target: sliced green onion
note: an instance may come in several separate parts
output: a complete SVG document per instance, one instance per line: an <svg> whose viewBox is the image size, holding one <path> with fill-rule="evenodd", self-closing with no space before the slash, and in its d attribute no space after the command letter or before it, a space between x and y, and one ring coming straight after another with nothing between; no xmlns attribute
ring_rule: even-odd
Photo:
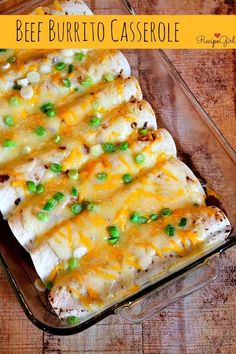
<svg viewBox="0 0 236 354"><path fill-rule="evenodd" d="M68 69L68 74L72 73L74 70L74 65L73 64L69 64Z"/></svg>
<svg viewBox="0 0 236 354"><path fill-rule="evenodd" d="M45 222L46 222L50 219L49 218L46 212L42 211L40 211L37 215L37 217L40 221Z"/></svg>
<svg viewBox="0 0 236 354"><path fill-rule="evenodd" d="M20 101L18 97L16 96L11 96L9 100L9 104L13 106L15 106L19 105Z"/></svg>
<svg viewBox="0 0 236 354"><path fill-rule="evenodd" d="M72 325L78 324L80 321L79 317L75 316L68 316L66 320L67 324Z"/></svg>
<svg viewBox="0 0 236 354"><path fill-rule="evenodd" d="M112 73L107 73L103 75L103 80L107 82L110 82L114 81L115 77L116 76Z"/></svg>
<svg viewBox="0 0 236 354"><path fill-rule="evenodd" d="M51 102L47 102L49 103L43 104L40 108L40 109L43 113L47 113L47 111L53 108L53 104Z"/></svg>
<svg viewBox="0 0 236 354"><path fill-rule="evenodd" d="M68 262L69 268L72 270L76 268L78 264L77 259L74 257L73 257L69 259Z"/></svg>
<svg viewBox="0 0 236 354"><path fill-rule="evenodd" d="M72 187L71 192L71 193L73 197L77 197L78 195L78 191L76 187Z"/></svg>
<svg viewBox="0 0 236 354"><path fill-rule="evenodd" d="M147 223L148 219L147 217L143 216L139 216L138 221L139 224L143 224Z"/></svg>
<svg viewBox="0 0 236 354"><path fill-rule="evenodd" d="M65 69L65 63L61 62L60 62L56 64L55 63L55 68L56 70L61 71Z"/></svg>
<svg viewBox="0 0 236 354"><path fill-rule="evenodd" d="M131 213L130 220L132 223L143 224L147 223L148 219L148 218L144 216L140 216L139 213L135 212L132 215Z"/></svg>
<svg viewBox="0 0 236 354"><path fill-rule="evenodd" d="M59 143L61 142L61 136L57 134L53 137L53 142L58 144Z"/></svg>
<svg viewBox="0 0 236 354"><path fill-rule="evenodd" d="M3 143L3 146L9 148L15 147L16 146L16 142L15 141L10 139L6 139Z"/></svg>
<svg viewBox="0 0 236 354"><path fill-rule="evenodd" d="M83 209L83 205L80 203L75 203L71 205L71 210L73 214L77 215L81 213Z"/></svg>
<svg viewBox="0 0 236 354"><path fill-rule="evenodd" d="M165 232L168 236L174 236L174 235L176 231L174 226L170 224L168 224L168 226L167 224L164 230Z"/></svg>
<svg viewBox="0 0 236 354"><path fill-rule="evenodd" d="M83 61L82 60L85 56L86 55L82 52L77 52L74 54L75 60L79 61Z"/></svg>
<svg viewBox="0 0 236 354"><path fill-rule="evenodd" d="M149 133L150 129L148 128L143 128L139 130L139 134L143 136L145 136Z"/></svg>
<svg viewBox="0 0 236 354"><path fill-rule="evenodd" d="M55 117L56 113L55 109L49 109L46 113L46 115L50 118L51 118Z"/></svg>
<svg viewBox="0 0 236 354"><path fill-rule="evenodd" d="M89 76L88 76L81 82L80 83L81 85L85 87L91 87L89 86L93 85L93 81L91 77Z"/></svg>
<svg viewBox="0 0 236 354"><path fill-rule="evenodd" d="M77 180L78 179L78 175L79 175L77 170L73 169L71 170L69 170L68 173L69 178L73 180Z"/></svg>
<svg viewBox="0 0 236 354"><path fill-rule="evenodd" d="M118 145L119 150L123 151L127 151L125 150L129 149L129 143L126 141L122 142Z"/></svg>
<svg viewBox="0 0 236 354"><path fill-rule="evenodd" d="M52 281L48 281L46 284L46 289L51 290L53 286L53 285Z"/></svg>
<svg viewBox="0 0 236 354"><path fill-rule="evenodd" d="M161 210L161 212L160 212L162 216L170 216L172 214L172 210L168 208L163 208L165 209Z"/></svg>
<svg viewBox="0 0 236 354"><path fill-rule="evenodd" d="M126 173L128 174L124 174L122 177L123 183L126 184L130 183L133 179L133 178L130 174Z"/></svg>
<svg viewBox="0 0 236 354"><path fill-rule="evenodd" d="M135 162L138 164L143 164L145 160L145 158L144 154L140 153L138 153L135 157Z"/></svg>
<svg viewBox="0 0 236 354"><path fill-rule="evenodd" d="M155 221L157 220L159 216L157 216L159 215L154 213L150 215L150 220Z"/></svg>
<svg viewBox="0 0 236 354"><path fill-rule="evenodd" d="M130 217L130 221L133 223L138 223L138 221L140 216L137 212L133 212L135 213L132 213Z"/></svg>
<svg viewBox="0 0 236 354"><path fill-rule="evenodd" d="M15 56L11 56L7 59L8 63L15 63L16 61L16 57Z"/></svg>
<svg viewBox="0 0 236 354"><path fill-rule="evenodd" d="M40 126L39 126L37 127L36 127L34 131L35 131L36 135L40 136L44 136L46 133L46 129L44 127Z"/></svg>
<svg viewBox="0 0 236 354"><path fill-rule="evenodd" d="M56 192L53 196L54 199L58 202L59 202L64 199L65 195L64 194L60 192Z"/></svg>
<svg viewBox="0 0 236 354"><path fill-rule="evenodd" d="M102 144L102 148L105 153L114 153L116 151L116 147L115 144L111 143L107 142L109 143L104 143Z"/></svg>
<svg viewBox="0 0 236 354"><path fill-rule="evenodd" d="M182 227L186 226L187 222L187 218L184 217L180 219L179 226Z"/></svg>
<svg viewBox="0 0 236 354"><path fill-rule="evenodd" d="M17 90L21 90L22 86L18 84L14 84L13 89Z"/></svg>
<svg viewBox="0 0 236 354"><path fill-rule="evenodd" d="M8 50L6 49L0 49L0 53L6 52Z"/></svg>
<svg viewBox="0 0 236 354"><path fill-rule="evenodd" d="M42 194L45 190L44 185L43 187L43 183L42 185L41 183L37 185L36 189L36 193L38 194Z"/></svg>
<svg viewBox="0 0 236 354"><path fill-rule="evenodd" d="M14 125L14 118L12 116L8 115L4 117L4 123L8 126L10 127Z"/></svg>
<svg viewBox="0 0 236 354"><path fill-rule="evenodd" d="M98 117L94 116L89 120L89 125L92 127L96 128L96 127L100 126L101 122L101 121Z"/></svg>
<svg viewBox="0 0 236 354"><path fill-rule="evenodd" d="M62 80L64 81L63 82L64 86L68 88L71 87L71 83L70 79L66 78Z"/></svg>
<svg viewBox="0 0 236 354"><path fill-rule="evenodd" d="M118 242L120 237L120 232L117 226L112 225L107 228L108 229L109 237L107 240L109 243L114 244Z"/></svg>
<svg viewBox="0 0 236 354"><path fill-rule="evenodd" d="M89 203L87 206L87 210L90 211L96 211L97 209L97 205L93 203Z"/></svg>
<svg viewBox="0 0 236 354"><path fill-rule="evenodd" d="M62 166L61 165L56 163L52 163L50 166L50 170L55 173L60 173L62 170Z"/></svg>
<svg viewBox="0 0 236 354"><path fill-rule="evenodd" d="M32 193L35 193L37 189L36 190L36 186L34 182L32 181L28 181L26 182L28 190Z"/></svg>
<svg viewBox="0 0 236 354"><path fill-rule="evenodd" d="M92 106L93 106L94 111L95 110L99 110L101 107L100 103L97 101L95 101Z"/></svg>
<svg viewBox="0 0 236 354"><path fill-rule="evenodd" d="M98 180L103 181L107 180L108 176L108 174L104 172L101 172L96 175L96 176Z"/></svg>
<svg viewBox="0 0 236 354"><path fill-rule="evenodd" d="M43 208L44 211L50 211L54 209L57 203L57 200L53 197L49 199L48 200L45 204Z"/></svg>

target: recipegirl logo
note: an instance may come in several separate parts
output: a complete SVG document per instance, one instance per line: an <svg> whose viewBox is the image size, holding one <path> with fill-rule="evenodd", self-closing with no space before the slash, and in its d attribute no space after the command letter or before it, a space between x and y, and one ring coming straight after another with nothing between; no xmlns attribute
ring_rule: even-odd
<svg viewBox="0 0 236 354"><path fill-rule="evenodd" d="M236 44L236 39L235 35L231 36L225 35L218 32L217 32L213 34L211 38L208 38L204 35L200 35L196 37L196 40L198 44L204 44L209 47L213 49L218 47L222 48L222 46L226 49L229 45Z"/></svg>

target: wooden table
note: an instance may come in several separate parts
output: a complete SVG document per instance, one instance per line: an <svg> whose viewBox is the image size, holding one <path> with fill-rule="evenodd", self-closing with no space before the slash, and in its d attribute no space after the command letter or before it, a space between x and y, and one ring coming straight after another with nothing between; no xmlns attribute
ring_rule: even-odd
<svg viewBox="0 0 236 354"><path fill-rule="evenodd" d="M230 354L236 354L236 250L232 249L225 254L221 263L221 273L218 279L209 286L163 311L152 319L137 325L130 324L114 316L103 321L81 334L70 337L58 337L43 333L31 324L22 311L14 295L2 270L0 269L0 354L57 353L128 353L183 354L187 353L200 354L215 354L219 353ZM236 60L235 53L231 50L174 50L167 53L185 80L216 124L233 147L236 148L235 89L236 70L235 65ZM197 0L193 1L185 0L161 0L143 1L133 0L132 3L137 11L141 13L192 14L203 13L216 14L231 14L236 13L236 6L232 0Z"/></svg>

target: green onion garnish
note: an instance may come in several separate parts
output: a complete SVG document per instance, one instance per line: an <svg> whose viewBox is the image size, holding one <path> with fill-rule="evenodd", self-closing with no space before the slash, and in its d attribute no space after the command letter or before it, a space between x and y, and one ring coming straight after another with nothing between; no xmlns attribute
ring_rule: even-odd
<svg viewBox="0 0 236 354"><path fill-rule="evenodd" d="M124 174L122 177L123 183L126 184L130 183L133 179L133 178L130 174L126 173L128 174Z"/></svg>
<svg viewBox="0 0 236 354"><path fill-rule="evenodd" d="M130 219L130 220L132 223L143 224L147 223L148 219L148 218L144 216L140 216L139 213L135 212L131 214Z"/></svg>
<svg viewBox="0 0 236 354"><path fill-rule="evenodd" d="M68 74L72 73L74 70L74 68L73 64L69 64L68 69Z"/></svg>
<svg viewBox="0 0 236 354"><path fill-rule="evenodd" d="M68 262L69 268L72 270L76 268L78 263L77 264L77 259L73 257L69 259Z"/></svg>
<svg viewBox="0 0 236 354"><path fill-rule="evenodd" d="M71 83L70 79L66 78L62 80L64 81L63 82L64 86L68 88L71 87Z"/></svg>
<svg viewBox="0 0 236 354"><path fill-rule="evenodd" d="M71 210L73 214L77 215L81 213L83 209L83 205L80 203L75 203L71 205Z"/></svg>
<svg viewBox="0 0 236 354"><path fill-rule="evenodd" d="M97 210L97 205L93 203L89 203L87 206L87 210L89 211L93 211Z"/></svg>
<svg viewBox="0 0 236 354"><path fill-rule="evenodd" d="M40 211L37 215L37 217L40 221L45 222L46 222L50 219L49 218L46 212L42 211Z"/></svg>
<svg viewBox="0 0 236 354"><path fill-rule="evenodd" d="M104 172L101 172L96 175L97 179L101 181L105 181L108 177L108 174Z"/></svg>
<svg viewBox="0 0 236 354"><path fill-rule="evenodd" d="M109 143L104 143L102 144L102 148L105 153L114 153L116 151L116 147L115 144L111 143L107 142Z"/></svg>
<svg viewBox="0 0 236 354"><path fill-rule="evenodd" d="M50 170L55 173L60 173L62 170L62 166L61 165L56 163L52 163L50 166Z"/></svg>
<svg viewBox="0 0 236 354"><path fill-rule="evenodd" d="M59 202L64 199L65 195L64 194L60 192L56 192L53 196L54 199L58 202Z"/></svg>
<svg viewBox="0 0 236 354"><path fill-rule="evenodd" d="M0 53L3 53L7 51L7 49L0 49Z"/></svg>
<svg viewBox="0 0 236 354"><path fill-rule="evenodd" d="M77 170L73 169L71 170L69 170L68 173L69 178L73 180L77 180L78 179L78 175L79 175Z"/></svg>
<svg viewBox="0 0 236 354"><path fill-rule="evenodd" d="M150 215L150 220L155 221L157 220L159 216L157 216L159 215L154 213Z"/></svg>
<svg viewBox="0 0 236 354"><path fill-rule="evenodd" d="M182 227L186 226L187 222L187 218L184 217L180 219L179 226Z"/></svg>
<svg viewBox="0 0 236 354"><path fill-rule="evenodd" d="M6 139L3 143L3 146L9 148L15 147L16 146L16 142L15 141L10 139Z"/></svg>
<svg viewBox="0 0 236 354"><path fill-rule="evenodd" d="M144 154L140 153L138 153L135 157L135 162L138 164L143 164L145 160L145 158Z"/></svg>
<svg viewBox="0 0 236 354"><path fill-rule="evenodd" d="M7 59L8 63L15 63L16 61L16 57L14 56L12 56Z"/></svg>
<svg viewBox="0 0 236 354"><path fill-rule="evenodd" d="M71 192L71 193L73 197L77 197L78 195L78 191L76 187L72 187Z"/></svg>
<svg viewBox="0 0 236 354"><path fill-rule="evenodd" d="M143 216L139 216L138 221L139 224L143 224L147 223L148 219L147 217Z"/></svg>
<svg viewBox="0 0 236 354"><path fill-rule="evenodd" d="M22 86L18 84L14 84L13 87L14 90L21 90Z"/></svg>
<svg viewBox="0 0 236 354"><path fill-rule="evenodd" d="M40 107L40 110L44 113L49 117L51 118L55 116L56 114L56 110L55 112L54 105L50 102L49 102L45 104Z"/></svg>
<svg viewBox="0 0 236 354"><path fill-rule="evenodd" d="M57 200L53 197L49 199L48 200L45 204L43 208L44 211L49 211L53 210L57 203Z"/></svg>
<svg viewBox="0 0 236 354"><path fill-rule="evenodd" d="M75 60L79 61L83 61L82 60L85 56L86 55L82 52L77 52L74 54Z"/></svg>
<svg viewBox="0 0 236 354"><path fill-rule="evenodd" d="M145 136L149 133L150 129L148 128L143 128L139 130L139 134L143 136Z"/></svg>
<svg viewBox="0 0 236 354"><path fill-rule="evenodd" d="M93 85L93 81L91 77L89 76L88 76L81 82L80 83L81 85L85 87L91 87L89 86Z"/></svg>
<svg viewBox="0 0 236 354"><path fill-rule="evenodd" d="M26 182L28 190L32 193L35 193L36 191L36 186L34 182L32 181L28 181Z"/></svg>
<svg viewBox="0 0 236 354"><path fill-rule="evenodd" d="M100 118L93 116L89 121L89 125L92 127L96 128L96 127L100 126L101 122Z"/></svg>
<svg viewBox="0 0 236 354"><path fill-rule="evenodd" d="M168 226L167 224L164 230L165 232L168 236L174 236L175 232L176 231L174 226L170 224L168 224Z"/></svg>
<svg viewBox="0 0 236 354"><path fill-rule="evenodd" d="M61 136L58 134L56 134L53 138L53 142L57 144L61 142Z"/></svg>
<svg viewBox="0 0 236 354"><path fill-rule="evenodd" d="M56 64L55 65L55 69L59 71L63 71L61 70L65 69L65 63L61 62L60 62Z"/></svg>
<svg viewBox="0 0 236 354"><path fill-rule="evenodd" d="M94 110L99 110L101 107L99 102L97 101L95 101L92 105Z"/></svg>
<svg viewBox="0 0 236 354"><path fill-rule="evenodd" d="M14 118L12 116L8 115L4 117L4 123L8 126L10 127L14 125Z"/></svg>
<svg viewBox="0 0 236 354"><path fill-rule="evenodd" d="M112 73L107 73L103 75L103 80L107 82L110 82L114 81L115 77L116 76Z"/></svg>
<svg viewBox="0 0 236 354"><path fill-rule="evenodd" d="M51 290L53 286L53 285L52 281L48 281L46 284L46 289Z"/></svg>
<svg viewBox="0 0 236 354"><path fill-rule="evenodd" d="M36 193L39 194L43 193L45 190L44 185L43 187L43 183L42 185L41 183L37 185L36 189Z"/></svg>
<svg viewBox="0 0 236 354"><path fill-rule="evenodd" d="M47 111L53 108L53 104L51 102L47 102L49 103L43 104L40 108L40 109L43 113L47 113Z"/></svg>
<svg viewBox="0 0 236 354"><path fill-rule="evenodd" d="M163 216L170 216L172 214L172 210L168 208L163 208L165 209L161 210L160 214Z"/></svg>
<svg viewBox="0 0 236 354"><path fill-rule="evenodd" d="M118 242L120 237L120 233L118 227L113 225L112 225L107 228L108 229L109 237L107 240L109 243L114 244Z"/></svg>
<svg viewBox="0 0 236 354"><path fill-rule="evenodd" d="M53 109L49 109L46 114L47 114L48 117L51 118L55 117L56 113L57 112Z"/></svg>
<svg viewBox="0 0 236 354"><path fill-rule="evenodd" d="M129 143L126 141L122 142L118 145L119 150L124 151L126 151L129 147Z"/></svg>
<svg viewBox="0 0 236 354"><path fill-rule="evenodd" d="M34 131L35 131L36 135L40 136L44 136L46 133L46 129L44 127L40 126L39 126L37 127L36 127Z"/></svg>
<svg viewBox="0 0 236 354"><path fill-rule="evenodd" d="M75 316L68 316L66 320L67 324L72 325L78 324L80 321L79 317Z"/></svg>
<svg viewBox="0 0 236 354"><path fill-rule="evenodd" d="M20 101L18 97L16 96L11 96L9 100L9 104L13 106L15 106L19 105Z"/></svg>

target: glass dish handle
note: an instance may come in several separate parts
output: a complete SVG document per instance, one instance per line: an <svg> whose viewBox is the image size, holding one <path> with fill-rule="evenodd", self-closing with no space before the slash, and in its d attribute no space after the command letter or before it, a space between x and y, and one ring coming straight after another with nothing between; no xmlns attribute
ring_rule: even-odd
<svg viewBox="0 0 236 354"><path fill-rule="evenodd" d="M218 255L214 255L206 260L206 261L188 272L185 273L173 281L156 290L129 304L124 305L116 310L116 314L129 321L135 323L141 322L153 316L163 309L201 288L217 278L219 271L219 259Z"/></svg>

